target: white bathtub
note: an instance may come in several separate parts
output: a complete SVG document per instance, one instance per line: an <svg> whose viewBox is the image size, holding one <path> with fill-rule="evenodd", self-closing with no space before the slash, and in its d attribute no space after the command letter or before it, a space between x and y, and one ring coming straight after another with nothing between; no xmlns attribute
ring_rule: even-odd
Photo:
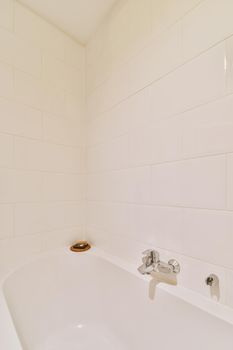
<svg viewBox="0 0 233 350"><path fill-rule="evenodd" d="M183 350L199 350L203 349L212 350L233 350L233 325L202 310L161 288L157 288L155 300L151 301L148 297L148 281L140 277L133 267L123 268L111 262L110 258L93 250L86 253L78 254L69 252L68 250L44 254L21 267L12 273L3 281L0 299L0 350L88 350L92 349L105 350L140 350L144 349ZM178 287L169 287L168 290L176 291ZM226 317L231 321L231 315L226 313ZM129 272L132 268L135 274ZM223 311L221 318L225 315Z"/></svg>

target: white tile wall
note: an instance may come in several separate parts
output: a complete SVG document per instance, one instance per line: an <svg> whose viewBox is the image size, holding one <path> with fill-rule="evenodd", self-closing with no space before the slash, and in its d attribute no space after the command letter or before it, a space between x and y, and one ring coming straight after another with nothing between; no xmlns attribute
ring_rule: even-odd
<svg viewBox="0 0 233 350"><path fill-rule="evenodd" d="M1 77L0 84L0 95L8 98L13 96L13 80L14 82L13 68L9 65L2 62L0 62L0 73Z"/></svg>
<svg viewBox="0 0 233 350"><path fill-rule="evenodd" d="M83 147L83 119L85 55L85 50L73 40L38 16L14 0L0 0L0 7L0 258L1 272L5 271L16 263L39 251L64 244L68 244L83 234L84 215L83 210L84 188L84 164L82 159Z"/></svg>
<svg viewBox="0 0 233 350"><path fill-rule="evenodd" d="M0 167L4 167L9 168L13 166L14 145L14 140L13 136L4 134L0 134Z"/></svg>
<svg viewBox="0 0 233 350"><path fill-rule="evenodd" d="M34 109L29 106L18 103L13 100L14 99L8 100L0 97L0 117L1 131L5 133L10 133L8 134L23 136L31 138L36 139L42 138L42 111Z"/></svg>
<svg viewBox="0 0 233 350"><path fill-rule="evenodd" d="M149 84L153 82L165 74L177 67L181 62L181 30L180 23L173 26L156 40L154 40L134 57L132 59L129 66L131 91L134 92Z"/></svg>
<svg viewBox="0 0 233 350"><path fill-rule="evenodd" d="M13 14L14 8L13 10L14 0L2 0L0 4L0 26L3 27L8 30L12 30L13 28Z"/></svg>
<svg viewBox="0 0 233 350"><path fill-rule="evenodd" d="M165 0L163 1L158 0L152 2L152 12L153 16L152 21L152 27L155 36L159 34L168 28L174 23L179 20L190 11L194 9L202 0Z"/></svg>
<svg viewBox="0 0 233 350"><path fill-rule="evenodd" d="M179 162L162 164L152 167L152 185L151 189L152 193L152 202L156 204L169 205L189 207L224 209L226 201L225 183L226 177L226 160L225 156L217 156L219 157L200 158Z"/></svg>
<svg viewBox="0 0 233 350"><path fill-rule="evenodd" d="M219 275L221 283L221 302L232 306L233 286L232 282L233 208L233 151L232 134L233 50L232 1L190 0L126 1L112 12L87 45L87 138L86 143L87 165L87 237L109 252L139 263L142 250L149 247L157 248L165 259L175 257L181 262L182 270L179 279L181 284L209 297L204 281L207 274L213 272Z"/></svg>
<svg viewBox="0 0 233 350"><path fill-rule="evenodd" d="M1 204L0 207L0 238L3 239L12 236L14 228L14 214L13 205L11 204Z"/></svg>
<svg viewBox="0 0 233 350"><path fill-rule="evenodd" d="M86 236L94 243L114 254L139 262L142 249L152 246L159 249L164 260L173 257L179 259L183 268L178 280L183 285L208 297L208 292L203 282L208 273L218 273L221 283L221 302L232 306L233 285L232 280L233 177L232 108L233 79L232 74L233 50L232 2L228 0L221 1L199 0L127 0L120 2L94 35L86 50L56 28L13 0L1 0L0 5L0 253L0 274L29 255L56 246L63 246L84 235L83 229L86 224ZM86 107L85 102L85 60L87 64L86 75ZM83 146L86 139L86 145L85 160ZM84 212L84 197L88 200ZM85 106L87 113L84 125Z"/></svg>
<svg viewBox="0 0 233 350"><path fill-rule="evenodd" d="M223 40L229 36L231 36L233 31L233 25L231 15L233 8L233 4L231 0L207 0L202 2L196 8L184 17L182 22L183 30L183 45L185 58L191 58L203 51L207 49L218 42Z"/></svg>

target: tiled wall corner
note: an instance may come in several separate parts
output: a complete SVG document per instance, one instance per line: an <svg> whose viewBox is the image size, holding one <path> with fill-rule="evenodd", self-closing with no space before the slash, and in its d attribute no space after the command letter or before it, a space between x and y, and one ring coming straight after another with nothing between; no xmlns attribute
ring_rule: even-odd
<svg viewBox="0 0 233 350"><path fill-rule="evenodd" d="M0 259L1 271L5 271L30 255L53 247L71 243L74 239L83 235L84 215L84 193L83 132L84 128L85 48L16 1L10 0L1 0L0 5L0 190Z"/></svg>
<svg viewBox="0 0 233 350"><path fill-rule="evenodd" d="M233 293L231 251L233 240L233 157L232 128L233 124L232 109L232 45L233 29L231 15L233 5L231 1L191 0L131 1L123 1L119 8L115 8L87 45L87 138L86 143L87 165L87 235L93 242L108 251L139 263L142 249L146 247L155 247L167 258L176 257L183 264L179 283L209 297L204 281L207 274L213 272L219 274L221 285L221 302L231 306Z"/></svg>

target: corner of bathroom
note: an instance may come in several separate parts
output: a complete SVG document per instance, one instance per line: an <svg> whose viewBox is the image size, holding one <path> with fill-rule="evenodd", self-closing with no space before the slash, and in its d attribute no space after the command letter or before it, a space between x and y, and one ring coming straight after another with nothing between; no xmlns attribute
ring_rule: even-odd
<svg viewBox="0 0 233 350"><path fill-rule="evenodd" d="M233 24L232 18L233 2L228 0L71 0L0 0L0 350L138 350L143 348L232 350L233 344Z"/></svg>

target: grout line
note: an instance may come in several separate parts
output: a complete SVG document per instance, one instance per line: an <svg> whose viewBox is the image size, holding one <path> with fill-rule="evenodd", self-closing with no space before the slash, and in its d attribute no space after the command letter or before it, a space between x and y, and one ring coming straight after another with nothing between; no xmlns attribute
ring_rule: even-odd
<svg viewBox="0 0 233 350"><path fill-rule="evenodd" d="M233 151L228 151L230 152L223 152L199 155L190 157L185 157L174 160L170 160L159 162L155 162L142 164L134 165L132 163L130 167L129 167L117 169L105 169L98 171L92 172L88 172L87 175L103 175L113 173L130 170L152 167L152 168L169 164L174 164L192 161L192 160L207 159L218 157L223 157L227 155L233 155Z"/></svg>
<svg viewBox="0 0 233 350"><path fill-rule="evenodd" d="M227 211L228 207L228 185L229 187L228 180L228 168L229 168L228 164L229 160L228 158L228 154L226 154L225 161L225 189L224 187L225 193L225 207Z"/></svg>
<svg viewBox="0 0 233 350"><path fill-rule="evenodd" d="M172 209L183 209L201 211L213 212L225 214L233 214L233 209L220 208L216 208L196 207L198 206L193 207L188 205L176 204L173 205L168 203L166 204L147 202L149 203L144 203L125 201L103 200L91 199L87 199L86 202L92 204L94 203L99 204L99 203L109 205L124 205L129 207L133 206L140 207L157 208Z"/></svg>
<svg viewBox="0 0 233 350"><path fill-rule="evenodd" d="M184 66L190 63L201 56L205 54L212 49L213 49L217 46L223 44L231 37L233 37L232 33L231 35L227 36L223 39L212 45L207 49L200 52L200 53L193 57L189 59L185 60L175 68L169 71L156 79L152 82L147 84L143 87L139 89L138 89L133 93L129 93L128 96L122 99L109 108L100 112L93 120L99 119L101 116L117 107L119 105L123 103L143 90L150 87L154 84L170 75L175 72L177 71ZM207 100L207 102L197 105L197 107L204 105L209 102ZM187 111L192 109L195 107L192 107L188 109L184 111ZM104 82L101 86L105 84L107 82ZM227 95L227 93L224 95L224 96ZM86 97L88 98L90 95ZM220 98L223 97L221 95ZM217 97L216 100L218 99ZM215 100L214 98L213 101Z"/></svg>
<svg viewBox="0 0 233 350"><path fill-rule="evenodd" d="M71 225L73 226L67 226L59 228L51 229L46 229L42 231L34 232L30 234L22 234L24 235L18 234L13 236L9 236L2 238L0 238L0 242L3 241L15 239L20 238L32 237L34 236L53 233L61 231L72 230L80 230L83 228L80 226L75 226Z"/></svg>
<svg viewBox="0 0 233 350"><path fill-rule="evenodd" d="M150 124L151 123L158 123L169 120L175 118L182 117L187 113L196 110L201 109L201 108L215 103L230 97L233 97L233 92L228 92L230 93L225 93L224 95L220 95L217 97L207 101L200 104L198 104L192 107L187 108L179 112L170 115L164 116L155 121L151 122L145 124L145 126ZM89 125L101 119L107 118L106 117L107 112L105 112L100 116L95 118L87 122ZM94 146L99 144L101 143L102 145L102 142L96 142L96 143L88 145L86 146L89 147ZM120 106L118 105L114 107L108 112L111 112L114 108ZM113 137L116 138L121 136L121 134L120 133L120 135ZM122 102L125 103L126 100Z"/></svg>
<svg viewBox="0 0 233 350"><path fill-rule="evenodd" d="M169 25L156 36L153 35L153 28L151 31L151 35L150 33L151 39L149 39L149 43L145 45L140 49L139 49L135 55L129 58L124 62L119 63L117 67L115 69L113 73L117 71L118 70L120 66L129 64L132 59L141 54L142 51L146 48L150 46L153 42L157 42L164 34L165 33L172 29L171 28L175 26L180 22L180 23L182 27L182 22L183 18L187 16L190 13L196 8L200 6L205 0L200 0L197 4L187 11L180 17L174 21L174 22ZM105 84L108 79L111 75L112 74L111 72L108 78L107 78L96 86L94 89L92 89L88 95L89 96L98 88ZM194 58L198 57L199 53L198 55L193 57ZM176 69L177 68L173 69L176 70ZM207 48L206 51L208 50Z"/></svg>

